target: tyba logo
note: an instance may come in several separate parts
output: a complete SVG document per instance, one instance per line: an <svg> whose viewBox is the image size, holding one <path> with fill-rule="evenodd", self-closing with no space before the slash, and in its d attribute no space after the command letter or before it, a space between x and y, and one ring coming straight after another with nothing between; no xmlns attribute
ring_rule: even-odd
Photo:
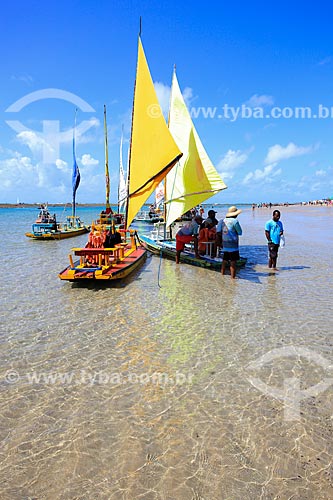
<svg viewBox="0 0 333 500"><path fill-rule="evenodd" d="M284 402L284 419L288 421L296 420L300 420L300 402L307 398L316 396L323 392L333 384L333 378L326 378L314 385L305 389L301 389L300 379L296 377L286 377L283 382L283 388L277 388L268 385L258 378L254 377L248 377L247 380L255 387L264 394ZM295 357L304 358L308 361L313 362L320 366L324 371L331 370L333 367L329 361L319 354L307 348L291 346L274 349L248 365L247 369L252 370L256 370L275 360L279 360L281 363L282 358L289 357Z"/></svg>
<svg viewBox="0 0 333 500"><path fill-rule="evenodd" d="M43 148L42 161L45 163L54 163L60 156L59 152L61 143L70 141L74 130L68 130L65 132L60 132L60 124L59 120L42 120L43 128L42 132L34 131L25 126L18 120L6 120L7 124L18 133L28 133L33 134L38 137ZM49 89L44 89L30 93L21 98L7 108L5 112L12 113L18 113L29 104L46 99L58 99L69 102L79 109L84 112L95 112L94 108L78 96L70 92L64 90L51 88ZM82 135L94 125L94 121L90 120L83 120L76 128L76 136Z"/></svg>

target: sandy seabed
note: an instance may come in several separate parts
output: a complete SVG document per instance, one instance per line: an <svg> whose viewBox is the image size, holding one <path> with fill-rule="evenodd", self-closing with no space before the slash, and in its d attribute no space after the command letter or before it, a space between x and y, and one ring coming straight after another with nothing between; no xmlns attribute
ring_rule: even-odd
<svg viewBox="0 0 333 500"><path fill-rule="evenodd" d="M0 211L0 230L8 236L0 242L3 270L7 270L1 291L0 379L1 403L0 500L43 499L245 500L328 500L333 498L333 387L331 383L333 359L333 321L331 311L333 224L333 207L307 206L280 206L281 218L285 228L286 247L279 250L278 273L267 270L267 249L264 226L274 208L244 209L238 219L243 229L240 252L248 260L233 282L227 275L150 256L139 272L115 286L80 286L59 281L57 274L66 266L71 246L85 245L87 236L81 236L72 241L35 242L23 236L34 216L34 211L4 210ZM217 219L224 216L227 208L217 207ZM95 216L92 208L88 221Z"/></svg>

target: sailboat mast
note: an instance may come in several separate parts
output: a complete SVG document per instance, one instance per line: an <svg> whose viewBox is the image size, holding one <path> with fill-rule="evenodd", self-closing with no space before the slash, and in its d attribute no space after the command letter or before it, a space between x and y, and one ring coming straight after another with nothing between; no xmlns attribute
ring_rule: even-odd
<svg viewBox="0 0 333 500"><path fill-rule="evenodd" d="M132 111L131 134L129 148L129 155L127 173L127 200L125 214L124 228L127 229L128 213L129 205L129 201L130 179L131 161L132 149L133 127L134 118L134 114L135 94L136 88L137 78L135 78L134 86L133 99ZM140 30L138 38L138 45L140 44L141 26L141 16L140 19ZM137 59L136 72L136 76L138 71L139 57Z"/></svg>
<svg viewBox="0 0 333 500"><path fill-rule="evenodd" d="M129 202L130 180L130 173L131 161L132 147L133 129L134 115L135 93L136 89L137 77L139 61L139 57L137 57L136 71L135 73L136 75L134 85L133 100L132 111L131 134L129 148L128 158L127 177L127 198L125 214L124 227L126 231L127 228L128 214L129 206ZM138 46L138 51L141 40L142 20L140 15L139 23Z"/></svg>
<svg viewBox="0 0 333 500"><path fill-rule="evenodd" d="M167 175L164 180L164 224L165 222L164 229L165 233L166 233L166 229L167 211L167 203L166 205L167 199ZM171 85L170 95L169 100L168 119L168 120L167 124L169 129L170 121L170 112L172 99L172 95L173 85ZM172 80L172 83L176 70L176 65L174 64Z"/></svg>
<svg viewBox="0 0 333 500"><path fill-rule="evenodd" d="M166 240L167 234L167 228L166 224L167 218L167 175L164 180L164 209L163 213L164 217L164 237ZM169 100L168 118L168 122L167 123L169 129L170 121L170 114L172 98L173 86L173 81L176 71L176 64L174 64L173 72L172 77L172 81ZM170 232L170 238L171 236L171 226L169 230Z"/></svg>
<svg viewBox="0 0 333 500"><path fill-rule="evenodd" d="M152 108L156 109L157 105L161 109L140 38L138 42L138 60L135 81L132 117L128 185L128 201L126 213L126 228L129 226L142 206L182 155L168 128L162 113L155 114L149 112Z"/></svg>
<svg viewBox="0 0 333 500"><path fill-rule="evenodd" d="M107 130L106 109L106 105L104 105L104 125L105 145L105 171L106 191L106 209L110 209L109 197L110 189L110 180L109 176L108 159L108 143Z"/></svg>
<svg viewBox="0 0 333 500"><path fill-rule="evenodd" d="M124 176L123 171L122 153L123 145L123 137L124 127L122 124L122 131L120 145L119 165L119 174L118 193L118 213L120 213L120 205L121 189L121 185L122 177Z"/></svg>
<svg viewBox="0 0 333 500"><path fill-rule="evenodd" d="M72 211L73 223L74 225L75 209L75 203L76 191L79 185L80 181L80 174L76 159L75 144L76 121L77 108L75 110L74 124L73 133L73 163L72 184L72 194L73 192L72 201Z"/></svg>

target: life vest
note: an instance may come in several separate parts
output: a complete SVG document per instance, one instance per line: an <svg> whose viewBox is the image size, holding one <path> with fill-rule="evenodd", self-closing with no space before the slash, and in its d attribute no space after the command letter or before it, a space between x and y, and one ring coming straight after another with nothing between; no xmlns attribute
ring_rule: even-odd
<svg viewBox="0 0 333 500"><path fill-rule="evenodd" d="M88 242L86 246L88 248L103 248L105 240L106 240L106 231L101 231L103 232L92 230L91 230L88 236ZM97 264L98 262L98 255L91 255L87 257L88 262L92 264Z"/></svg>
<svg viewBox="0 0 333 500"><path fill-rule="evenodd" d="M202 228L199 233L199 241L198 248L199 252L205 252L206 248L206 245L204 245L204 242L213 241L215 241L216 237L216 229L215 227L210 229L208 228Z"/></svg>

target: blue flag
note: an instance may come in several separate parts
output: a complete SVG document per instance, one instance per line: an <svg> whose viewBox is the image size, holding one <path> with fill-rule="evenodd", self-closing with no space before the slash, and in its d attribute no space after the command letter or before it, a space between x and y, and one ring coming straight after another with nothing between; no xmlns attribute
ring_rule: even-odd
<svg viewBox="0 0 333 500"><path fill-rule="evenodd" d="M73 198L73 217L75 214L75 194L80 182L80 172L77 164L75 152L75 139L73 136L73 171L72 178Z"/></svg>

